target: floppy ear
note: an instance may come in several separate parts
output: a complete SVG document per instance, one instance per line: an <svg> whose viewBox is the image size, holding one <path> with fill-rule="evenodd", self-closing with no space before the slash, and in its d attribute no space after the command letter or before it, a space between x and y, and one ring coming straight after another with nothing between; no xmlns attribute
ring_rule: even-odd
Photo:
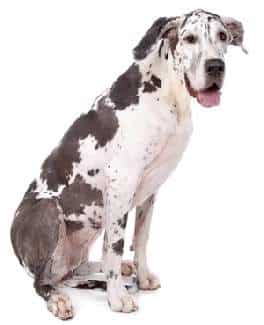
<svg viewBox="0 0 264 325"><path fill-rule="evenodd" d="M167 24L161 32L161 38L166 39L168 40L170 49L171 49L172 54L174 57L174 51L178 42L178 24L177 24L175 19L173 19Z"/></svg>
<svg viewBox="0 0 264 325"><path fill-rule="evenodd" d="M139 43L134 49L133 51L134 57L136 60L141 60L147 57L149 53L153 50L154 46L162 37L166 32L167 28L165 31L164 27L175 18L171 18L161 17L154 22L152 26L148 29L146 33Z"/></svg>
<svg viewBox="0 0 264 325"><path fill-rule="evenodd" d="M228 31L230 35L231 41L230 39L230 44L237 46L240 46L242 50L246 53L247 53L247 50L243 47L244 31L242 23L238 21L233 18L229 17L221 17L221 19Z"/></svg>

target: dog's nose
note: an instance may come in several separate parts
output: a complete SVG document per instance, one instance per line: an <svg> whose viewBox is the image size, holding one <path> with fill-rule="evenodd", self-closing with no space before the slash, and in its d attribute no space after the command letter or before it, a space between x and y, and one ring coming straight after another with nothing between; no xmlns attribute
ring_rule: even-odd
<svg viewBox="0 0 264 325"><path fill-rule="evenodd" d="M225 69L225 62L220 59L210 59L206 61L205 65L205 69L206 73L210 76L215 77L219 76L224 73Z"/></svg>

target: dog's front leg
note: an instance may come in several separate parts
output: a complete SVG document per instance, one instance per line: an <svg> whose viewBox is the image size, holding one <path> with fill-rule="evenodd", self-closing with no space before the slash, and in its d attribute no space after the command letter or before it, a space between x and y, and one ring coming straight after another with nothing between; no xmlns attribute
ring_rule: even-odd
<svg viewBox="0 0 264 325"><path fill-rule="evenodd" d="M137 179L135 175L131 175L131 170L126 170L114 169L119 172L115 175L109 175L109 183L105 195L106 229L105 238L104 269L107 281L107 295L109 304L113 311L126 312L131 312L137 310L137 306L134 300L125 287L122 280L121 269L121 265L123 253L126 222L127 213L131 207L137 183Z"/></svg>
<svg viewBox="0 0 264 325"><path fill-rule="evenodd" d="M134 240L133 244L135 252L135 258L134 258L138 276L139 288L145 290L152 290L156 289L160 287L160 283L158 277L152 273L149 269L147 262L147 257L146 252L151 222L155 197L154 195L151 195L142 205L137 207L136 212L136 218L135 229Z"/></svg>

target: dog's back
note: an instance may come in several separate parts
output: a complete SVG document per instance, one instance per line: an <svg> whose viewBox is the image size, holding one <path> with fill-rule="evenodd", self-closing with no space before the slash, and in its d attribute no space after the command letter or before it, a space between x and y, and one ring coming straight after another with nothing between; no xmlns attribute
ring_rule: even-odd
<svg viewBox="0 0 264 325"><path fill-rule="evenodd" d="M72 308L69 298L58 290L58 285L70 279L78 282L84 269L88 274L104 271L106 276L108 297L111 308L116 311L129 312L136 310L138 306L122 284L121 269L127 213L133 208L137 206L134 244L139 288L152 290L160 287L159 279L149 270L146 259L146 248L155 195L179 161L186 147L192 131L190 108L190 96L196 97L200 103L207 107L218 104L220 99L219 87L222 86L225 66L220 56L228 44L228 33L233 33L236 40L229 38L233 45L241 45L243 38L242 25L233 19L224 24L220 16L203 11L198 10L185 16L170 18L161 18L155 21L134 51L135 62L115 82L112 87L97 99L91 109L76 120L64 136L59 144L43 163L40 174L29 187L16 213L11 231L12 244L19 261L34 276L36 289L39 295L48 301L48 307L53 314L63 319L73 317ZM92 264L87 261L91 245L106 228L103 253L104 262L100 264ZM209 53L201 47L207 46L220 57L214 59L206 57ZM200 33L200 37L190 34L189 29ZM197 45L199 45L199 60L195 58ZM204 38L204 42L198 44L199 37ZM183 38L179 43L179 37Z"/></svg>

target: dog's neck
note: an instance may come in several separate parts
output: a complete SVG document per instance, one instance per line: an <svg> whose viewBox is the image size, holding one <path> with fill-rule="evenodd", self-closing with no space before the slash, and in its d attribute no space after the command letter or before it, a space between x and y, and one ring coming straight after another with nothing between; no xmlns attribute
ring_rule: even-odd
<svg viewBox="0 0 264 325"><path fill-rule="evenodd" d="M142 76L142 82L148 82L154 79L160 80L160 89L157 91L159 92L161 101L164 101L168 107L176 113L179 120L186 117L190 117L190 96L188 91L185 85L183 68L182 67L180 58L174 57L170 50L165 44L158 46L156 50L149 54L146 59L138 62Z"/></svg>

